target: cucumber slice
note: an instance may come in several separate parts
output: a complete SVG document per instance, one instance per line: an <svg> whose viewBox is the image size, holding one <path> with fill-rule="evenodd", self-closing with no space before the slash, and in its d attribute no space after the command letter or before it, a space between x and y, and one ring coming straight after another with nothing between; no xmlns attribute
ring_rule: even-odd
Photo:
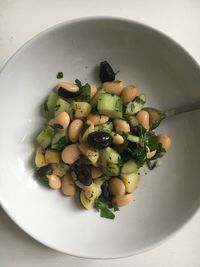
<svg viewBox="0 0 200 267"><path fill-rule="evenodd" d="M100 160L102 160L102 162L117 164L119 164L121 157L115 150L110 147L106 147L108 148L105 148L101 150L100 150L99 154L100 152Z"/></svg>
<svg viewBox="0 0 200 267"><path fill-rule="evenodd" d="M134 101L127 104L126 109L126 114L129 115L133 115L140 111L143 107L146 102L146 98L144 94L137 96Z"/></svg>
<svg viewBox="0 0 200 267"><path fill-rule="evenodd" d="M109 122L102 124L94 127L94 131L101 131L105 132L110 133L113 131L113 123L112 122Z"/></svg>
<svg viewBox="0 0 200 267"><path fill-rule="evenodd" d="M40 132L36 138L37 143L44 149L48 147L51 143L52 139L54 135L54 129L52 127L48 126L46 127Z"/></svg>
<svg viewBox="0 0 200 267"><path fill-rule="evenodd" d="M97 105L97 109L99 113L99 114L103 114L108 116L111 118L122 118L122 103L120 97L116 95L112 95L108 93L102 93L98 99Z"/></svg>
<svg viewBox="0 0 200 267"><path fill-rule="evenodd" d="M123 165L121 169L121 174L128 174L133 173L138 171L138 167L135 161L134 160L130 160L125 163Z"/></svg>
<svg viewBox="0 0 200 267"><path fill-rule="evenodd" d="M126 174L121 174L121 179L123 182L125 186L126 193L132 193L136 188L138 184L140 176L138 176L140 175L136 172L132 173Z"/></svg>
<svg viewBox="0 0 200 267"><path fill-rule="evenodd" d="M56 116L60 114L62 112L66 112L70 113L70 103L69 103L66 101L60 98L58 98L54 107L54 116Z"/></svg>
<svg viewBox="0 0 200 267"><path fill-rule="evenodd" d="M94 108L97 104L99 98L102 93L105 93L105 90L103 89L98 90L97 92L94 96L91 101L91 106Z"/></svg>
<svg viewBox="0 0 200 267"><path fill-rule="evenodd" d="M118 165L111 163L110 162L107 166L102 169L104 174L108 176L115 176L120 174L120 169Z"/></svg>
<svg viewBox="0 0 200 267"><path fill-rule="evenodd" d="M43 107L42 106L43 112L42 110L43 115L47 118L51 118L54 117L54 107L56 104L58 97L57 93L53 92L52 91L44 102Z"/></svg>
<svg viewBox="0 0 200 267"><path fill-rule="evenodd" d="M139 143L140 142L140 138L137 136L131 134L127 134L127 140L129 140L131 142Z"/></svg>
<svg viewBox="0 0 200 267"><path fill-rule="evenodd" d="M85 102L74 102L73 105L74 114L75 118L83 118L88 116L91 110L91 105L89 103Z"/></svg>
<svg viewBox="0 0 200 267"><path fill-rule="evenodd" d="M67 136L66 131L59 131L61 132L57 132L52 139L51 143L51 147L52 149L56 149L60 151L60 150L64 149L64 147L68 144L68 140Z"/></svg>
<svg viewBox="0 0 200 267"><path fill-rule="evenodd" d="M131 127L135 127L138 126L138 121L135 116L130 116L129 119L129 123Z"/></svg>

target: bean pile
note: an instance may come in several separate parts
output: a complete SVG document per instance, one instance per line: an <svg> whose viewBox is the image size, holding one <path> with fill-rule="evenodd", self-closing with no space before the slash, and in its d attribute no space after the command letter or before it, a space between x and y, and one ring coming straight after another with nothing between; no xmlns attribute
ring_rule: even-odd
<svg viewBox="0 0 200 267"><path fill-rule="evenodd" d="M133 192L136 188L140 177L139 170L145 163L151 170L156 166L158 158L161 158L169 149L171 145L171 140L169 136L163 133L156 135L154 129L159 125L158 120L158 114L154 109L144 107L146 102L146 98L144 94L138 94L138 88L134 85L125 85L121 80L115 80L116 74L108 62L105 61L100 63L100 69L99 76L102 83L99 89L93 84L83 84L77 79L72 83L62 81L56 85L54 90L48 96L43 105L43 115L49 120L42 130L36 137L37 147L35 157L36 172L41 181L53 189L60 189L65 196L73 196L77 193L80 197L80 201L84 208L89 209L94 208L99 211L101 216L112 220L115 216L113 212L133 201Z"/></svg>

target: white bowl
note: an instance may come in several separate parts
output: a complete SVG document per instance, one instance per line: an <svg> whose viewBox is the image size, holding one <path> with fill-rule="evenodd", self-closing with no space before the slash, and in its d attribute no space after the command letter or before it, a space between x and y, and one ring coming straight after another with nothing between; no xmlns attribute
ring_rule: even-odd
<svg viewBox="0 0 200 267"><path fill-rule="evenodd" d="M93 210L89 211L83 210L74 198L63 197L58 191L52 191L41 186L35 177L33 168L34 138L44 122L40 115L40 106L47 94L58 81L55 77L59 70L64 72L64 80L72 82L77 78L83 81L99 82L96 68L101 60L107 60L120 72L117 78L129 83L136 84L140 92L144 92L147 96L149 106L165 109L191 102L200 97L200 71L197 65L187 52L169 38L149 27L130 21L112 18L88 18L60 24L38 35L22 47L9 61L0 74L1 126L0 146L1 150L0 174L0 197L2 206L13 220L25 231L38 241L52 248L72 255L93 258L114 258L132 255L153 247L168 237L184 224L198 208L200 199L199 158L200 136L200 111L178 116L163 122L159 129L171 135L173 142L172 148L168 155L162 159L162 165L156 169L143 176L134 196L135 201L130 205L121 209L116 215L115 220L107 220L102 218Z"/></svg>

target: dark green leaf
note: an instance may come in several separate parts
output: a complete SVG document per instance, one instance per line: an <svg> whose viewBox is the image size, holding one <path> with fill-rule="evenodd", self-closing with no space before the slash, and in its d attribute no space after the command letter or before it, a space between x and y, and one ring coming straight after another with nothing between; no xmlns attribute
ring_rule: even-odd
<svg viewBox="0 0 200 267"><path fill-rule="evenodd" d="M63 76L63 72L58 72L57 77L57 79L62 79L64 75Z"/></svg>
<svg viewBox="0 0 200 267"><path fill-rule="evenodd" d="M115 217L114 213L110 210L111 208L115 211L119 210L117 206L113 203L109 201L107 201L102 198L96 198L94 204L94 208L98 211L100 211L100 216L106 218L110 219L114 219Z"/></svg>
<svg viewBox="0 0 200 267"><path fill-rule="evenodd" d="M64 136L60 138L57 143L53 144L56 145L57 145L57 150L59 150L59 151L63 149L67 144L67 141L65 136Z"/></svg>
<svg viewBox="0 0 200 267"><path fill-rule="evenodd" d="M90 99L90 86L87 82L85 85L81 87L80 92L81 90L80 100L83 101L88 102Z"/></svg>
<svg viewBox="0 0 200 267"><path fill-rule="evenodd" d="M80 90L82 86L82 85L81 81L78 79L77 80L76 78L75 83L79 88Z"/></svg>

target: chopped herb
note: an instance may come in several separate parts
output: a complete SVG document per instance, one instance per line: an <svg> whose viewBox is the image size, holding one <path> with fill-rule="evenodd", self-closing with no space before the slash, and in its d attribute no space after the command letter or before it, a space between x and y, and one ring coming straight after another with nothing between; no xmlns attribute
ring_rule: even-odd
<svg viewBox="0 0 200 267"><path fill-rule="evenodd" d="M82 85L81 81L78 79L77 80L76 78L75 83L79 88L80 90L82 86Z"/></svg>
<svg viewBox="0 0 200 267"><path fill-rule="evenodd" d="M61 151L67 144L67 141L65 136L64 136L60 138L57 143L54 144L57 145L57 150Z"/></svg>
<svg viewBox="0 0 200 267"><path fill-rule="evenodd" d="M63 129L63 126L59 124L54 124L53 123L52 128L57 129Z"/></svg>
<svg viewBox="0 0 200 267"><path fill-rule="evenodd" d="M146 159L147 148L145 147L138 146L140 147L137 148L133 151L132 152L129 148L129 151L133 157L136 161L137 164L139 168L143 166L147 158Z"/></svg>
<svg viewBox="0 0 200 267"><path fill-rule="evenodd" d="M49 109L47 104L48 100L47 98L44 102L44 108L45 112L49 112Z"/></svg>
<svg viewBox="0 0 200 267"><path fill-rule="evenodd" d="M115 111L120 112L122 111L122 103L120 98L116 100L115 107Z"/></svg>
<svg viewBox="0 0 200 267"><path fill-rule="evenodd" d="M64 75L63 76L63 72L58 72L57 77L57 79L62 79Z"/></svg>
<svg viewBox="0 0 200 267"><path fill-rule="evenodd" d="M100 216L108 219L114 219L115 217L114 213L109 209L113 209L114 211L118 211L119 209L116 204L115 204L100 197L101 198L96 198L94 204L94 208L98 211L100 211Z"/></svg>
<svg viewBox="0 0 200 267"><path fill-rule="evenodd" d="M157 165L157 161L156 160L152 161L151 160L147 160L146 163L149 169L149 170L153 170L156 166Z"/></svg>

